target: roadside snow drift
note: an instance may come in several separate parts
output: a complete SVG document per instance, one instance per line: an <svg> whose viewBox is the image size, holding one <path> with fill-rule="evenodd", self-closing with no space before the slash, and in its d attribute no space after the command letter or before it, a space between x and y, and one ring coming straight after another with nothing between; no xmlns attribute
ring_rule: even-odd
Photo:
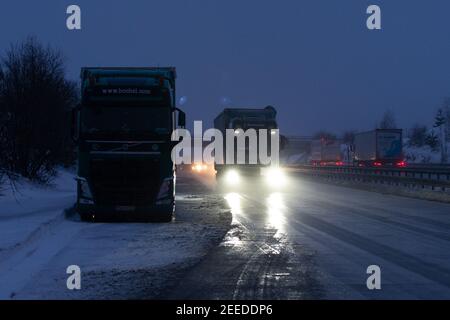
<svg viewBox="0 0 450 320"><path fill-rule="evenodd" d="M229 227L232 215L224 207L223 201L220 197L206 194L205 187L191 181L189 177L180 177L178 181L176 218L174 222L162 224L138 223L91 223L81 222L72 208L75 200L75 185L72 174L67 171L62 171L51 187L40 187L22 182L18 186L19 193L14 193L10 190L0 197L0 299L108 299L157 298L162 291L173 285L183 271L194 264L222 239ZM66 283L67 279L66 268L71 265L78 265L81 270L81 290L68 290Z"/></svg>

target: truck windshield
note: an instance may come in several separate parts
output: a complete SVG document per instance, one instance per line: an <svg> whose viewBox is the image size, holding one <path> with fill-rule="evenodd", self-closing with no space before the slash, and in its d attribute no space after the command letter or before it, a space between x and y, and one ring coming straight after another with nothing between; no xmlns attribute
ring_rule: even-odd
<svg viewBox="0 0 450 320"><path fill-rule="evenodd" d="M171 110L167 107L151 107L133 106L129 107L107 106L97 106L93 107L87 106L81 111L81 131L84 136L101 136L110 135L122 137L148 135L166 135L171 133Z"/></svg>

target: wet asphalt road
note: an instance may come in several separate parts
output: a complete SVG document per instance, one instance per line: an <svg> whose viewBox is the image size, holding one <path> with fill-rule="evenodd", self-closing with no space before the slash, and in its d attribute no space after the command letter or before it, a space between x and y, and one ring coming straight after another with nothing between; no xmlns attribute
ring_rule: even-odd
<svg viewBox="0 0 450 320"><path fill-rule="evenodd" d="M298 177L290 177L287 186L278 189L267 186L259 179L248 179L238 186L230 187L215 184L213 177L201 177L202 184L209 185L208 192L224 196L233 215L232 228L218 247L212 250L203 260L180 279L177 285L160 298L186 299L450 299L450 204L406 198L318 183ZM366 270L369 265L378 265L381 269L381 290L369 290L366 285L367 275Z"/></svg>

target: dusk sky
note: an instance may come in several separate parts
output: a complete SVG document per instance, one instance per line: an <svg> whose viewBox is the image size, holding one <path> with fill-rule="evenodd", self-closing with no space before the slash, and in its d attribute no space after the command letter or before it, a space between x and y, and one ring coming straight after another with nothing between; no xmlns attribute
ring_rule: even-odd
<svg viewBox="0 0 450 320"><path fill-rule="evenodd" d="M307 135L324 128L339 133L347 129L371 130L387 108L393 110L400 126L406 128L418 121L431 125L436 110L445 96L450 96L450 25L448 19L450 0L421 1L304 0L215 0L113 1L109 0L81 1L43 1L3 0L0 15L0 52L4 53L11 43L20 41L31 35L62 50L67 58L67 70L70 78L78 80L80 67L88 66L175 66L178 72L177 97L186 96L187 100L183 107L191 124L193 120L205 120L208 127L223 107L223 101L230 100L230 106L261 107L271 104L277 108L281 131L286 134ZM82 31L69 31L66 27L66 7L71 4L80 5L82 12ZM366 27L366 8L371 4L380 5L382 12L382 30L369 31Z"/></svg>

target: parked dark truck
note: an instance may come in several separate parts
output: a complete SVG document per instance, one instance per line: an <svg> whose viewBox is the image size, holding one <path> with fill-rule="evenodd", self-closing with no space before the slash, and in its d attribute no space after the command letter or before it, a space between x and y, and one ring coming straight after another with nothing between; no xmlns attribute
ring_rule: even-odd
<svg viewBox="0 0 450 320"><path fill-rule="evenodd" d="M356 134L354 141L354 157L355 165L362 166L373 166L377 167L384 166L394 166L401 167L406 166L403 157L402 144L402 129L377 129L375 130Z"/></svg>
<svg viewBox="0 0 450 320"><path fill-rule="evenodd" d="M174 212L175 166L171 159L172 144L170 135L175 128L176 113L178 112L178 126L185 127L185 114L175 107L175 83L176 73L175 68L113 68L81 68L81 105L75 110L74 136L78 146L77 209L83 221L95 217L105 217L116 216L122 219L135 219L151 221L171 221Z"/></svg>
<svg viewBox="0 0 450 320"><path fill-rule="evenodd" d="M237 139L237 136L244 133L247 129L254 129L258 132L259 129L267 129L268 138L267 136L269 154L270 156L270 133L274 134L273 130L278 129L276 118L276 110L271 105L264 108L226 108L214 119L214 127L222 132L224 139L224 146L227 143L226 138L227 140L226 129L232 129L235 133L233 139ZM235 145L234 164L227 163L221 164L215 163L216 176L220 178L225 172L233 172L234 175L240 174L247 175L259 175L261 172L261 168L268 166L261 163L259 157L257 158L257 162L252 164L249 160L249 154L248 144L245 145L245 151L246 159L244 164L238 164L236 155L237 153L237 144L235 140ZM282 143L280 141L280 149Z"/></svg>

